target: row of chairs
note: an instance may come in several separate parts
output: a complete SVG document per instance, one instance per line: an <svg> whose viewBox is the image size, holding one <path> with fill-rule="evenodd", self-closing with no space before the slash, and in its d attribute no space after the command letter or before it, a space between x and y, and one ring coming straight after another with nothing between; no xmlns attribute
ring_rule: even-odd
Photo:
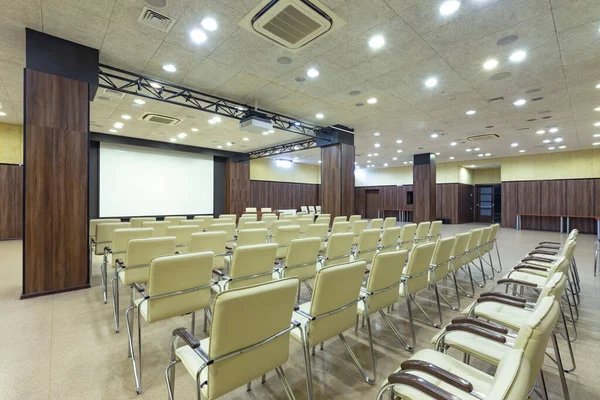
<svg viewBox="0 0 600 400"><path fill-rule="evenodd" d="M301 206L300 208L301 212L307 213L310 214L321 214L321 206L317 205L318 206Z"/></svg>

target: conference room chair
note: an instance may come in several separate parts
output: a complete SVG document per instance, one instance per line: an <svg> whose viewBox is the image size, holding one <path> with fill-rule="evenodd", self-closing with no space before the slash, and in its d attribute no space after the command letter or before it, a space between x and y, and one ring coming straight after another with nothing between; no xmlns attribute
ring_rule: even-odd
<svg viewBox="0 0 600 400"><path fill-rule="evenodd" d="M279 215L279 220L289 221L290 223L295 224L298 219L298 215L289 214L285 213L283 213Z"/></svg>
<svg viewBox="0 0 600 400"><path fill-rule="evenodd" d="M398 245L400 250L406 250L410 252L415 244L414 240L417 227L417 224L411 223L402 226L398 240ZM386 228L387 229L384 224L384 232Z"/></svg>
<svg viewBox="0 0 600 400"><path fill-rule="evenodd" d="M244 229L246 228L246 224L249 223L253 222L257 222L256 218L241 217L238 221L237 229L239 230Z"/></svg>
<svg viewBox="0 0 600 400"><path fill-rule="evenodd" d="M115 322L115 331L119 332L120 309L119 280L123 285L131 287L134 284L146 283L148 280L148 270L151 260L155 257L167 255L173 255L175 252L175 237L152 237L154 238L134 239L128 241L125 255L121 258L115 259L115 275L111 282L113 301L113 310ZM133 288L131 294L133 295Z"/></svg>
<svg viewBox="0 0 600 400"><path fill-rule="evenodd" d="M326 245L324 257L320 258L317 268L320 269L324 267L350 262L352 254L352 243L354 235L348 231L344 233L337 233L330 235Z"/></svg>
<svg viewBox="0 0 600 400"><path fill-rule="evenodd" d="M183 216L165 216L164 219L164 221L169 221L171 222L171 226L178 226L182 220L187 220L187 217Z"/></svg>
<svg viewBox="0 0 600 400"><path fill-rule="evenodd" d="M483 269L483 265L481 262L479 250L479 245L480 239L482 235L482 227L477 229L471 229L470 231L471 235L465 252L467 264L466 265L471 280L472 294L474 294L474 284L477 284L481 288L485 287L486 283L486 275ZM478 282L473 276L471 266L474 266L475 268L480 270L482 278L482 282ZM478 268L475 261L479 261L480 266Z"/></svg>
<svg viewBox="0 0 600 400"><path fill-rule="evenodd" d="M357 221L361 220L362 216L360 215L351 215L348 220L348 221L352 227L352 224L356 221Z"/></svg>
<svg viewBox="0 0 600 400"><path fill-rule="evenodd" d="M142 393L142 319L150 324L190 313L192 317L191 328L192 335L195 331L195 311L200 310L208 310L211 305L211 287L215 285L211 278L212 263L214 255L211 251L198 253L184 254L157 257L152 260L148 269L148 278L147 289L137 284L132 285L139 296L126 311L126 322L128 335L129 353L132 362L137 394ZM137 318L137 353L134 345L133 330Z"/></svg>
<svg viewBox="0 0 600 400"><path fill-rule="evenodd" d="M300 208L302 212L309 214L309 210L307 206L301 206Z"/></svg>
<svg viewBox="0 0 600 400"><path fill-rule="evenodd" d="M223 231L210 231L208 232L204 232L192 233L190 240L190 244L188 249L188 253L192 253L208 251L214 252L213 269L225 269L225 263L230 261L230 256L227 252L226 246L227 244L227 234Z"/></svg>
<svg viewBox="0 0 600 400"><path fill-rule="evenodd" d="M100 223L96 225L96 236L94 246L94 255L102 256L101 275L104 280L102 284L103 288L103 300L106 305L106 292L105 290L107 285L106 276L108 265L108 258L111 253L111 247L113 243L114 233L115 230L120 229L131 228L131 224L128 222L114 222L110 223Z"/></svg>
<svg viewBox="0 0 600 400"><path fill-rule="evenodd" d="M201 231L198 225L192 225L190 226L171 226L167 227L167 236L171 236L176 237L176 251L179 251L181 253L187 253L192 233L202 232Z"/></svg>
<svg viewBox="0 0 600 400"><path fill-rule="evenodd" d="M394 217L388 217L384 219L383 229L390 228L396 226L396 218Z"/></svg>
<svg viewBox="0 0 600 400"><path fill-rule="evenodd" d="M90 219L89 224L89 243L88 241L89 249L88 247L89 253L89 264L91 268L93 262L92 258L95 252L96 242L96 228L98 224L103 223L119 223L122 221L119 219Z"/></svg>
<svg viewBox="0 0 600 400"><path fill-rule="evenodd" d="M491 264L485 260L485 255L487 251L487 241L492 231L491 225L490 227L481 228L481 236L477 245L477 249L479 256L479 261L483 272L485 267L484 262L490 267L491 271L491 275L485 274L487 280L493 281L495 274L495 270Z"/></svg>
<svg viewBox="0 0 600 400"><path fill-rule="evenodd" d="M275 267L274 278L282 279L290 277L296 277L303 283L312 295L312 289L307 280L313 279L316 275L317 263L320 245L320 239L317 237L309 237L307 238L299 238L290 240L287 250L287 254ZM298 289L298 301L300 298L300 286Z"/></svg>
<svg viewBox="0 0 600 400"><path fill-rule="evenodd" d="M300 211L296 212L296 214L298 217L309 216L309 213L304 212Z"/></svg>
<svg viewBox="0 0 600 400"><path fill-rule="evenodd" d="M428 241L428 236L429 230L431 223L428 221L423 221L418 224L417 227L415 234L414 240L415 244L422 243Z"/></svg>
<svg viewBox="0 0 600 400"><path fill-rule="evenodd" d="M267 225L265 221L249 221L244 224L245 229L266 229Z"/></svg>
<svg viewBox="0 0 600 400"><path fill-rule="evenodd" d="M310 350L312 346L314 358L314 346L334 337L338 336L365 380L370 384L375 384L376 370L368 306L364 304L369 336L369 343L373 373L371 378L361 365L358 359L344 337L343 333L355 324L356 304L363 301L364 297L359 295L366 264L363 260L327 267L318 271L315 280L311 301L299 305L298 310L293 313L293 318L301 324L301 330L293 330L290 335L303 344L308 394L308 399L314 399Z"/></svg>
<svg viewBox="0 0 600 400"><path fill-rule="evenodd" d="M262 214L261 219L262 222L265 222L265 225L267 229L270 229L273 222L278 220L278 218L276 214Z"/></svg>
<svg viewBox="0 0 600 400"><path fill-rule="evenodd" d="M318 237L320 240L320 247L319 251L321 252L325 250L325 244L328 236L329 226L326 224L319 224L316 223L308 225L305 237L309 238L314 237Z"/></svg>
<svg viewBox="0 0 600 400"><path fill-rule="evenodd" d="M282 367L289 359L289 332L298 328L291 320L298 283L297 279L289 278L219 293L215 296L209 337L199 340L185 328L180 328L173 331L170 360L165 372L167 389L170 400L175 400L175 365L181 362L195 382L198 399L216 399L245 384L250 385L251 381L265 375L270 371L275 370L283 386L287 397L291 400L295 398ZM183 341L183 346L179 346L179 340Z"/></svg>
<svg viewBox="0 0 600 400"><path fill-rule="evenodd" d="M257 208L255 207L246 207L245 210L246 213L255 213L257 212Z"/></svg>
<svg viewBox="0 0 600 400"><path fill-rule="evenodd" d="M311 214L317 214L316 209L314 206L308 206L308 212Z"/></svg>
<svg viewBox="0 0 600 400"><path fill-rule="evenodd" d="M273 236L276 236L280 227L285 226L287 226L292 224L290 220L276 220L278 221L274 221L271 223L270 232L270 240L272 240Z"/></svg>
<svg viewBox="0 0 600 400"><path fill-rule="evenodd" d="M312 215L307 217L302 217L297 219L296 224L300 226L300 233L301 235L305 235L307 231L309 225L313 224L313 219Z"/></svg>
<svg viewBox="0 0 600 400"><path fill-rule="evenodd" d="M142 224L145 222L152 222L156 221L156 217L133 217L129 219L132 228L143 228Z"/></svg>
<svg viewBox="0 0 600 400"><path fill-rule="evenodd" d="M202 229L207 229L210 225L214 219L215 218L211 215L197 215L192 219L196 220L200 220L205 221L202 223L206 225L202 227L204 228Z"/></svg>
<svg viewBox="0 0 600 400"><path fill-rule="evenodd" d="M152 221L148 222L143 222L142 225L143 228L150 228L154 229L154 237L162 237L167 236L166 234L166 230L168 226L171 226L171 221Z"/></svg>
<svg viewBox="0 0 600 400"><path fill-rule="evenodd" d="M258 219L258 215L255 213L251 213L249 214L245 213L240 216L240 219L244 218L245 219L250 219L254 221L257 221Z"/></svg>
<svg viewBox="0 0 600 400"><path fill-rule="evenodd" d="M500 273L502 270L502 266L500 254L497 242L497 235L499 231L500 224L492 224L491 227L492 228L485 244L485 253L489 254L489 259L490 267L495 269L495 273ZM491 253L495 248L496 254L499 267L496 269L493 262Z"/></svg>
<svg viewBox="0 0 600 400"><path fill-rule="evenodd" d="M229 219L233 219L235 222L237 219L237 215L235 214L220 214L219 217L219 219L224 218Z"/></svg>
<svg viewBox="0 0 600 400"><path fill-rule="evenodd" d="M208 229L209 232L213 232L222 231L226 233L227 241L228 243L233 244L233 243L235 239L235 230L236 228L235 223L213 223Z"/></svg>
<svg viewBox="0 0 600 400"><path fill-rule="evenodd" d="M349 232L350 227L349 223L345 221L341 221L337 222L334 221L331 228L331 234L340 233L345 233ZM352 235L354 235L353 232Z"/></svg>
<svg viewBox="0 0 600 400"><path fill-rule="evenodd" d="M357 245L353 252L353 260L362 260L370 264L372 263L374 257L377 252L381 233L379 229L365 229L358 235ZM356 239L356 236L353 238Z"/></svg>
<svg viewBox="0 0 600 400"><path fill-rule="evenodd" d="M333 224L340 222L347 222L347 217L345 216L336 216L333 220Z"/></svg>
<svg viewBox="0 0 600 400"><path fill-rule="evenodd" d="M195 216L195 218L191 220L181 221L180 225L184 226L187 225L197 225L202 230L207 230L211 224L213 220L213 218L208 219L196 218Z"/></svg>
<svg viewBox="0 0 600 400"><path fill-rule="evenodd" d="M523 350L513 349L505 355L499 363L493 375L489 375L449 355L429 349L424 349L416 353L408 360L402 363L400 368L388 377L386 383L380 390L376 399L381 400L390 398L413 399L471 400L479 399L500 400L520 400L527 399L532 388L528 386L529 377L532 372L528 362L523 355Z"/></svg>
<svg viewBox="0 0 600 400"><path fill-rule="evenodd" d="M331 220L329 215L320 215L316 218L315 223L316 224L326 224L329 230Z"/></svg>
<svg viewBox="0 0 600 400"><path fill-rule="evenodd" d="M263 207L260 209L261 213L268 212L272 212L272 208L268 207Z"/></svg>
<svg viewBox="0 0 600 400"><path fill-rule="evenodd" d="M429 241L436 241L441 237L442 221L437 220L432 222L431 223L427 237L428 242Z"/></svg>
<svg viewBox="0 0 600 400"><path fill-rule="evenodd" d="M401 227L395 226L396 227L388 228L384 229L382 234L380 243L379 247L379 251L383 253L387 252L396 251L398 248L398 243L401 230Z"/></svg>
<svg viewBox="0 0 600 400"><path fill-rule="evenodd" d="M198 220L182 220L181 222L180 220L179 226L194 226L200 228L198 229L202 229L201 223L204 221Z"/></svg>
<svg viewBox="0 0 600 400"><path fill-rule="evenodd" d="M417 244L410 253L407 263L402 273L399 289L399 296L405 298L407 306L412 338L412 343L406 347L410 350L414 349L416 342L416 337L412 309L413 302L435 328L440 326L435 324L425 311L416 301L416 295L420 292L427 289L429 285L429 279L430 265L435 247L435 243L425 243Z"/></svg>
<svg viewBox="0 0 600 400"><path fill-rule="evenodd" d="M357 314L355 330L358 330L358 326L359 316L365 317L366 311L364 305L368 303L368 311L370 314L379 313L382 318L390 328L394 334L405 348L410 349L407 343L383 310L393 305L398 299L398 288L403 268L406 262L408 253L405 249L401 251L392 251L384 253L379 253L375 256L368 274L367 282L361 287L361 295L365 297L364 302L357 303Z"/></svg>
<svg viewBox="0 0 600 400"><path fill-rule="evenodd" d="M367 229L368 224L368 220L357 220L353 222L352 223L348 222L350 224L349 229L349 231L353 233L354 237L353 244L358 244L358 242L361 232Z"/></svg>
<svg viewBox="0 0 600 400"><path fill-rule="evenodd" d="M228 274L213 268L213 272L219 279L216 286L212 289L217 292L222 292L230 289L253 285L270 281L272 278L274 268L277 245L276 243L265 243L265 244L242 246L237 247L233 254Z"/></svg>
<svg viewBox="0 0 600 400"><path fill-rule="evenodd" d="M452 306L448 299L440 292L439 282L444 281L452 270L452 261L451 254L455 241L455 237L449 237L435 241L435 247L430 264L429 284L433 287L435 293L439 319L439 326L441 326L443 322L442 317L441 302L440 298L444 300L451 309L455 311L459 310L458 306L456 307ZM459 295L457 287L455 285L455 294L458 300Z"/></svg>
<svg viewBox="0 0 600 400"><path fill-rule="evenodd" d="M231 223L235 225L236 223L236 219L231 217L218 217L220 218L213 219L211 223L211 226L215 224L229 224Z"/></svg>
<svg viewBox="0 0 600 400"><path fill-rule="evenodd" d="M452 279L456 289L460 292L464 293L465 296L471 298L475 292L469 293L458 283L458 274L461 270L466 274L470 282L470 277L464 267L466 266L467 262L466 250L471 234L470 232L462 232L464 233L459 233L454 236L455 240L450 255L451 262L449 266L450 270L447 276ZM460 296L458 294L457 299L458 308L460 308Z"/></svg>
<svg viewBox="0 0 600 400"><path fill-rule="evenodd" d="M384 220L380 218L375 218L377 219L372 219L370 222L369 228L372 229L383 229L383 226Z"/></svg>
<svg viewBox="0 0 600 400"><path fill-rule="evenodd" d="M234 249L238 246L242 246L258 244L262 244L266 243L267 235L267 230L264 228L260 229L243 229L238 231L236 242L233 248Z"/></svg>
<svg viewBox="0 0 600 400"><path fill-rule="evenodd" d="M270 242L278 244L276 255L276 259L282 259L286 256L288 248L289 242L300 237L300 225L287 225L279 227L276 235L272 236Z"/></svg>
<svg viewBox="0 0 600 400"><path fill-rule="evenodd" d="M314 207L315 213L317 214L321 214L322 212L321 206L319 205L318 205ZM310 210L310 207L309 208Z"/></svg>

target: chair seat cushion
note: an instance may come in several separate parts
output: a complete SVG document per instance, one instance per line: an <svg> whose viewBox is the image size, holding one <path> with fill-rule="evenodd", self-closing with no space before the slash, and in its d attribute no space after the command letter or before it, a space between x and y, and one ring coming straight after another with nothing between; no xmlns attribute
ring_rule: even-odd
<svg viewBox="0 0 600 400"><path fill-rule="evenodd" d="M461 312L465 315L469 315L471 309L475 306L475 315L481 318L495 322L514 330L518 331L531 314L530 310L520 308L493 302L475 303L475 301Z"/></svg>
<svg viewBox="0 0 600 400"><path fill-rule="evenodd" d="M482 337L468 332L460 331L452 331L445 334L443 343L464 353L472 355L493 365L498 365L503 356L512 348L508 346ZM435 344L440 336L446 332L442 331L432 338L432 343Z"/></svg>
<svg viewBox="0 0 600 400"><path fill-rule="evenodd" d="M545 286L547 279L547 274L543 274L536 270L535 273L515 271L510 274L510 279L519 280L538 285L539 288ZM508 278L508 274L504 278Z"/></svg>
<svg viewBox="0 0 600 400"><path fill-rule="evenodd" d="M146 283L148 279L149 267L141 267L139 268L133 268L128 270L124 270L119 272L119 277L121 281L124 285L131 285L134 283Z"/></svg>
<svg viewBox="0 0 600 400"><path fill-rule="evenodd" d="M192 348L186 345L178 348L175 353L195 381L196 380L198 371L204 362ZM208 354L209 344L209 337L204 339L200 340L200 346L205 353ZM201 371L200 378L201 382L206 381L208 376L208 366ZM201 390L204 397L208 397L208 389L207 385L204 385Z"/></svg>

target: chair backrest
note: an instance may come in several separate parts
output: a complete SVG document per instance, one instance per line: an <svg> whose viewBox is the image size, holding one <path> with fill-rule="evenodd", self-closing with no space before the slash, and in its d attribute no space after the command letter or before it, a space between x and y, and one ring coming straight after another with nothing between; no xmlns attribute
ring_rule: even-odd
<svg viewBox="0 0 600 400"><path fill-rule="evenodd" d="M261 219L261 221L265 222L265 227L268 229L270 229L273 222L276 221L277 221L277 215L275 214L262 214Z"/></svg>
<svg viewBox="0 0 600 400"><path fill-rule="evenodd" d="M405 282L403 288L405 295L414 294L428 287L429 282L427 273L430 265L435 247L435 243L430 242L426 242L415 245L411 252L406 269L405 275L413 277L407 282Z"/></svg>
<svg viewBox="0 0 600 400"><path fill-rule="evenodd" d="M246 222L244 226L245 226L245 229L267 229L266 227L267 225L265 221L252 221L250 222Z"/></svg>
<svg viewBox="0 0 600 400"><path fill-rule="evenodd" d="M531 388L529 384L529 376L533 374L537 376L540 371L533 371L523 354L523 350L517 349L509 349L499 362L491 387L485 400L520 400L528 398L529 392Z"/></svg>
<svg viewBox="0 0 600 400"><path fill-rule="evenodd" d="M235 223L213 223L208 229L208 231L212 232L221 231L226 232L228 242L232 242L234 241L235 233Z"/></svg>
<svg viewBox="0 0 600 400"><path fill-rule="evenodd" d="M406 250L411 251L414 245L415 233L418 225L411 223L410 224L406 224L402 226L401 231L399 237L399 250Z"/></svg>
<svg viewBox="0 0 600 400"><path fill-rule="evenodd" d="M309 213L314 214L316 213L316 210L314 206L308 206Z"/></svg>
<svg viewBox="0 0 600 400"><path fill-rule="evenodd" d="M212 215L197 215L192 219L197 220L201 220L203 221L202 228L205 229L206 229L211 225L214 218Z"/></svg>
<svg viewBox="0 0 600 400"><path fill-rule="evenodd" d="M423 221L418 224L415 234L415 239L416 243L423 242L421 241L426 241L430 226L431 223L428 221Z"/></svg>
<svg viewBox="0 0 600 400"><path fill-rule="evenodd" d="M243 229L245 229L248 223L257 222L256 218L242 217L238 220L238 224L237 226L238 230Z"/></svg>
<svg viewBox="0 0 600 400"><path fill-rule="evenodd" d="M104 254L105 247L110 247L113 241L114 231L117 229L131 228L131 224L128 222L114 222L112 223L100 223L96 225L96 239L95 254L100 255Z"/></svg>
<svg viewBox="0 0 600 400"><path fill-rule="evenodd" d="M272 212L272 208L268 207L261 207L260 211L263 212Z"/></svg>
<svg viewBox="0 0 600 400"><path fill-rule="evenodd" d="M118 223L122 221L119 219L113 218L109 218L111 219L90 219L89 222L89 237L91 238L95 238L96 236L96 226L101 223Z"/></svg>
<svg viewBox="0 0 600 400"><path fill-rule="evenodd" d="M175 254L175 237L153 237L155 238L135 239L128 240L126 254L124 260L126 267L122 272L121 277L124 284L140 283L147 282L150 262L155 257Z"/></svg>
<svg viewBox="0 0 600 400"><path fill-rule="evenodd" d="M325 241L327 238L329 226L325 224L312 224L308 226L307 231L305 235L306 238L313 237L317 237L321 240L320 251L324 250L325 246Z"/></svg>
<svg viewBox="0 0 600 400"><path fill-rule="evenodd" d="M116 229L113 234L113 239L111 247L113 258L113 263L118 258L125 258L121 255L126 253L128 241L132 239L143 238L151 238L153 235L153 228L125 228L123 229Z"/></svg>
<svg viewBox="0 0 600 400"><path fill-rule="evenodd" d="M315 223L316 224L326 224L329 230L329 228L331 220L329 216L326 216L320 215L316 218Z"/></svg>
<svg viewBox="0 0 600 400"><path fill-rule="evenodd" d="M372 219L370 222L370 229L382 229L383 227L384 220L380 218L376 218L378 219Z"/></svg>
<svg viewBox="0 0 600 400"><path fill-rule="evenodd" d="M485 246L492 231L492 229L490 225L489 227L481 228L482 230L481 236L478 243L478 246L480 246L480 253L483 254L488 251L487 250L487 246Z"/></svg>
<svg viewBox="0 0 600 400"><path fill-rule="evenodd" d="M236 245L239 246L259 244L263 244L266 243L267 231L266 227L261 229L243 229L238 231L237 240Z"/></svg>
<svg viewBox="0 0 600 400"><path fill-rule="evenodd" d="M232 217L220 217L216 219L213 219L210 225L227 223L231 223L235 224L236 223L236 219Z"/></svg>
<svg viewBox="0 0 600 400"><path fill-rule="evenodd" d="M383 226L384 229L387 228L396 226L396 218L394 217L389 217L385 218Z"/></svg>
<svg viewBox="0 0 600 400"><path fill-rule="evenodd" d="M166 228L171 225L171 221L151 221L149 222L143 222L142 225L143 228L150 228L154 229L153 237L163 237L167 236L166 232Z"/></svg>
<svg viewBox="0 0 600 400"><path fill-rule="evenodd" d="M210 251L204 252L157 257L153 259L149 268L148 291L150 298L147 302L147 313L146 320L150 323L181 315L198 310L210 308L211 282L214 252ZM160 298L152 299L156 296L165 296Z"/></svg>
<svg viewBox="0 0 600 400"><path fill-rule="evenodd" d="M310 212L308 210L308 207L306 206L301 206L301 211L306 213Z"/></svg>
<svg viewBox="0 0 600 400"><path fill-rule="evenodd" d="M355 220L355 221L351 223L349 221L351 231L356 235L360 235L360 233L366 229L368 225L368 221L366 220Z"/></svg>
<svg viewBox="0 0 600 400"><path fill-rule="evenodd" d="M337 233L345 233L349 231L349 223L344 221L335 222L335 220L332 225L331 232L332 234Z"/></svg>
<svg viewBox="0 0 600 400"><path fill-rule="evenodd" d="M492 224L490 233L488 237L486 247L488 252L494 249L495 242L500 226L500 224Z"/></svg>
<svg viewBox="0 0 600 400"><path fill-rule="evenodd" d="M463 232L455 235L455 240L453 248L451 252L451 257L453 258L452 265L453 269L456 271L464 265L466 264L466 258L465 253L469 240L470 242L471 232Z"/></svg>
<svg viewBox="0 0 600 400"><path fill-rule="evenodd" d="M186 221L182 221L181 224L185 224L190 225L194 224L194 223L199 226L201 230L205 230L208 229L211 224L213 220L213 218L208 219L203 219L195 216L193 220Z"/></svg>
<svg viewBox="0 0 600 400"><path fill-rule="evenodd" d="M398 299L398 286L402 272L408 256L408 251L403 250L399 251L392 251L384 253L380 253L375 256L371 266L366 285L366 289L371 293L381 291L373 294L368 297L368 307L369 313L373 313L383 309L395 303ZM387 290L383 289L390 288Z"/></svg>
<svg viewBox="0 0 600 400"><path fill-rule="evenodd" d="M362 219L361 215L351 215L348 220L348 221L352 227L352 224L356 221L358 221Z"/></svg>
<svg viewBox="0 0 600 400"><path fill-rule="evenodd" d="M305 234L307 232L308 226L312 224L313 222L313 218L314 217L310 216L309 217L305 217L299 218L296 222L296 224L300 226L300 232L301 234Z"/></svg>
<svg viewBox="0 0 600 400"><path fill-rule="evenodd" d="M432 274L432 280L439 281L443 279L447 276L450 271L451 264L450 263L451 255L456 239L455 237L446 237L448 238L439 239L436 244L432 258L431 265L437 267Z"/></svg>
<svg viewBox="0 0 600 400"><path fill-rule="evenodd" d="M467 252L468 250L467 259L470 263L471 262L477 259L478 255L476 250L480 240L482 233L482 228L477 228L479 229L474 229L470 230L471 236L467 245Z"/></svg>
<svg viewBox="0 0 600 400"><path fill-rule="evenodd" d="M271 224L271 230L270 228L271 234L272 236L276 236L280 227L290 225L292 224L291 221L287 220L276 220L278 221L273 221Z"/></svg>
<svg viewBox="0 0 600 400"><path fill-rule="evenodd" d="M226 249L225 250L226 245L227 235L225 231L212 231L210 232L204 232L192 233L188 249L188 253L208 251L213 251L215 255L214 257L213 268L218 269L223 269Z"/></svg>
<svg viewBox="0 0 600 400"><path fill-rule="evenodd" d="M262 342L289 328L299 282L297 278L289 278L219 293L215 296L213 308L213 317L210 329L210 338L208 354L212 360ZM216 399L237 388L284 364L289 359L289 334L285 334L260 346L235 356L214 363L208 366L208 377L207 398Z"/></svg>
<svg viewBox="0 0 600 400"><path fill-rule="evenodd" d="M540 293L536 302L536 307L540 305L543 298L552 296L559 299L562 295L565 288L567 282L565 273L561 272L554 272L549 275Z"/></svg>
<svg viewBox="0 0 600 400"><path fill-rule="evenodd" d="M344 233L337 233L333 234L329 237L325 254L326 259L323 265L328 266L350 262L350 256L354 235L348 231Z"/></svg>
<svg viewBox="0 0 600 400"><path fill-rule="evenodd" d="M360 259L366 261L367 263L371 263L376 253L377 253L381 230L377 229L364 229L360 234L358 241L357 248L356 259Z"/></svg>
<svg viewBox="0 0 600 400"><path fill-rule="evenodd" d="M219 217L219 219L231 219L235 222L237 219L237 215L235 214L220 214Z"/></svg>
<svg viewBox="0 0 600 400"><path fill-rule="evenodd" d="M229 277L235 279L227 284L226 289L242 287L265 282L272 280L272 275L277 247L276 243L265 243L265 244L242 246L237 247L233 254Z"/></svg>
<svg viewBox="0 0 600 400"><path fill-rule="evenodd" d="M284 258L287 253L287 247L292 239L296 239L300 237L300 225L287 225L279 227L277 235L271 237L271 243L277 243L278 246L276 258Z"/></svg>
<svg viewBox="0 0 600 400"><path fill-rule="evenodd" d="M283 277L297 277L302 281L314 278L316 274L316 266L321 240L317 237L309 237L290 240L287 249L287 253L284 264L286 268L283 271Z"/></svg>
<svg viewBox="0 0 600 400"><path fill-rule="evenodd" d="M365 261L357 261L323 268L317 272L311 300L310 315L319 316L339 309L356 301L358 296L364 275L366 266ZM328 316L311 322L308 334L310 347L320 343L343 332L354 325L356 317L356 307L350 307Z"/></svg>
<svg viewBox="0 0 600 400"><path fill-rule="evenodd" d="M180 221L188 219L184 216L166 216L165 218L164 216L164 221L169 221L171 222L171 226L176 226L180 224Z"/></svg>
<svg viewBox="0 0 600 400"><path fill-rule="evenodd" d="M132 228L142 228L143 221L144 222L149 222L156 221L156 217L133 217L129 219Z"/></svg>
<svg viewBox="0 0 600 400"><path fill-rule="evenodd" d="M318 213L320 214L322 210L321 211L321 206L318 205L314 207L317 214Z"/></svg>
<svg viewBox="0 0 600 400"><path fill-rule="evenodd" d="M437 220L432 222L431 223L428 234L430 242L431 241L436 241L439 237L441 233L442 223L442 221Z"/></svg>
<svg viewBox="0 0 600 400"><path fill-rule="evenodd" d="M259 220L258 219L258 214L254 213L245 213L240 216L240 219L244 218L245 219L249 219L255 221Z"/></svg>
<svg viewBox="0 0 600 400"><path fill-rule="evenodd" d="M202 229L201 224L202 221L198 220L182 220L181 222L180 220L179 226L194 226L200 229Z"/></svg>
<svg viewBox="0 0 600 400"><path fill-rule="evenodd" d="M171 236L176 237L176 246L178 251L183 252L187 252L191 238L191 235L194 233L200 232L200 228L196 225L190 226L171 226L167 227L167 236Z"/></svg>
<svg viewBox="0 0 600 400"><path fill-rule="evenodd" d="M338 222L347 222L347 217L345 216L338 216L334 218L333 222L334 224Z"/></svg>
<svg viewBox="0 0 600 400"><path fill-rule="evenodd" d="M380 244L381 246L381 252L385 252L396 251L401 230L401 226L397 226L393 227L384 229Z"/></svg>
<svg viewBox="0 0 600 400"><path fill-rule="evenodd" d="M246 207L245 210L247 212L257 212L257 208L255 207Z"/></svg>

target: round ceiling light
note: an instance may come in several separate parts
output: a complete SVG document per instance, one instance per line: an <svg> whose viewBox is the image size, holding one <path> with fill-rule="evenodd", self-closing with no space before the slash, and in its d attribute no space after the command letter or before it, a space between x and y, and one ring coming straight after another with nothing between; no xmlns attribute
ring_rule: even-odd
<svg viewBox="0 0 600 400"><path fill-rule="evenodd" d="M207 36L205 32L203 30L199 29L193 29L190 33L190 38L191 38L193 42L199 44L204 42L207 40ZM165 69L166 66L162 68ZM173 71L168 71L171 72L175 72Z"/></svg>
<svg viewBox="0 0 600 400"><path fill-rule="evenodd" d="M310 78L315 78L319 76L319 72L318 70L314 68L311 68L307 70L307 76L312 77Z"/></svg>
<svg viewBox="0 0 600 400"><path fill-rule="evenodd" d="M176 68L173 64L166 64L162 67L164 71L171 72L176 72L177 69Z"/></svg>
<svg viewBox="0 0 600 400"><path fill-rule="evenodd" d="M218 24L216 20L215 19L210 17L207 17L201 20L201 26L205 29L209 31L213 31L217 29L218 28Z"/></svg>
<svg viewBox="0 0 600 400"><path fill-rule="evenodd" d="M430 78L428 78L425 82L425 86L430 87L434 87L436 86L438 82L436 78L432 77Z"/></svg>
<svg viewBox="0 0 600 400"><path fill-rule="evenodd" d="M519 50L514 52L509 56L509 60L513 62L519 62L525 59L527 55L527 53L526 52L522 50Z"/></svg>
<svg viewBox="0 0 600 400"><path fill-rule="evenodd" d="M490 59L486 61L485 61L483 65L483 68L487 70L491 70L496 68L498 64L498 61L494 59Z"/></svg>
<svg viewBox="0 0 600 400"><path fill-rule="evenodd" d="M380 35L376 35L371 38L368 43L369 43L369 46L374 49L378 49L384 46L385 42L385 41L384 37Z"/></svg>
<svg viewBox="0 0 600 400"><path fill-rule="evenodd" d="M441 5L439 9L440 14L445 15L450 15L456 12L460 7L460 1L456 0L445 0Z"/></svg>

